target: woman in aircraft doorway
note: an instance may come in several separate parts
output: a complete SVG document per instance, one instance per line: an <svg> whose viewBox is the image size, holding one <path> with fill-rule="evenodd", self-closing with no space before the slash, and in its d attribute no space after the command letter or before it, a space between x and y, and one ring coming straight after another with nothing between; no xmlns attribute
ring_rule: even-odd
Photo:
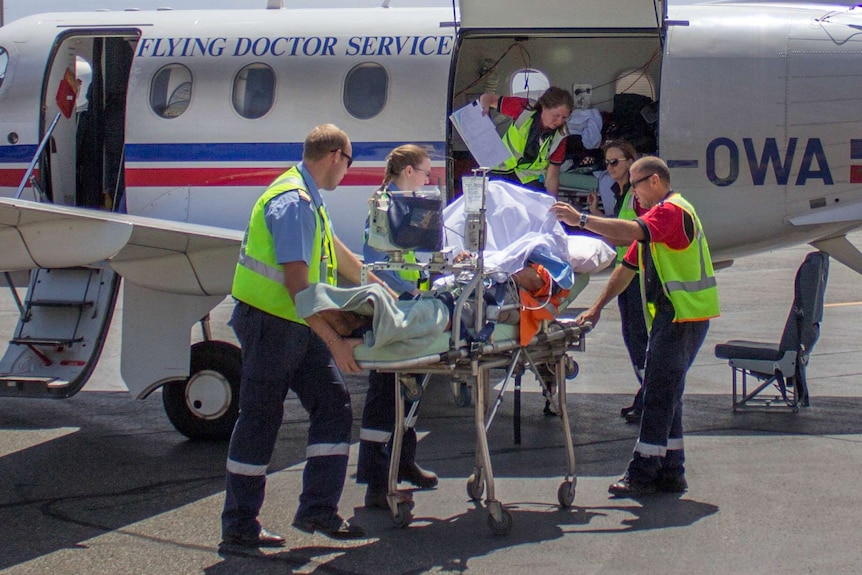
<svg viewBox="0 0 862 575"><path fill-rule="evenodd" d="M357 482L367 484L364 507L389 509L386 497L388 490L389 448L395 423L395 395L397 388L394 374L371 371L360 431L360 443L357 470ZM429 181L431 170L431 159L427 150L412 144L398 146L389 154L383 183L380 190L389 191L417 191ZM404 432L398 477L399 481L406 481L417 487L426 489L436 487L438 480L437 475L418 466L415 461L417 438L411 422L410 427ZM419 294L420 282L419 272L375 271L377 275L394 291L407 298ZM388 261L388 254L373 249L368 243L369 230L366 222L365 238L363 252L365 262ZM411 251L404 254L404 261L416 261Z"/></svg>
<svg viewBox="0 0 862 575"><path fill-rule="evenodd" d="M502 114L510 117L513 121L502 137L503 143L512 155L508 161L495 168L489 175L493 178L511 180L517 184L547 192L554 197L558 195L560 167L565 158L565 140L568 135L566 122L574 107L574 101L570 92L561 88L551 86L535 102L521 97L502 97L492 94L484 94L478 99L485 115L494 107Z"/></svg>

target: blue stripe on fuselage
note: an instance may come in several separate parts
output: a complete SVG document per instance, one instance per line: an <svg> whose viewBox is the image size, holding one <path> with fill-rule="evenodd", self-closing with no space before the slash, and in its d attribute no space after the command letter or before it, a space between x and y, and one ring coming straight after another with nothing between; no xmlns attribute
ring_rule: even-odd
<svg viewBox="0 0 862 575"><path fill-rule="evenodd" d="M126 161L133 162L274 162L298 161L302 155L302 143L203 143L199 144L126 144ZM374 161L383 162L391 150L405 142L352 142L352 155L355 161ZM439 160L444 157L444 142L415 142L431 151L432 159Z"/></svg>

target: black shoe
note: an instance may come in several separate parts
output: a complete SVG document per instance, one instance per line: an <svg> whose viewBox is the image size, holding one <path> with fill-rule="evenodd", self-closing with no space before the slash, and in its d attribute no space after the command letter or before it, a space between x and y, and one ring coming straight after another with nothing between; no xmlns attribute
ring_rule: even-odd
<svg viewBox="0 0 862 575"><path fill-rule="evenodd" d="M389 506L387 498L387 490L375 490L370 487L368 487L365 494L364 501L364 507L370 509L384 509L389 510Z"/></svg>
<svg viewBox="0 0 862 575"><path fill-rule="evenodd" d="M645 484L632 480L628 474L627 474L615 483L609 486L608 492L613 495L620 497L638 497L653 494L657 491L657 487L655 483L649 483Z"/></svg>
<svg viewBox="0 0 862 575"><path fill-rule="evenodd" d="M435 488L438 484L438 477L434 472L423 469L415 463L401 467L398 476L398 480L408 482L417 487L424 489L428 489Z"/></svg>
<svg viewBox="0 0 862 575"><path fill-rule="evenodd" d="M250 549L254 549L262 547L281 547L285 546L285 538L262 527L257 537L245 537L227 534L224 534L219 547L229 547Z"/></svg>
<svg viewBox="0 0 862 575"><path fill-rule="evenodd" d="M350 539L357 539L365 537L365 531L357 525L352 525L337 514L314 516L302 518L297 518L293 521L292 526L307 533L321 532L331 538L343 540Z"/></svg>
<svg viewBox="0 0 862 575"><path fill-rule="evenodd" d="M636 424L640 424L642 417L642 408L634 408L624 416L626 423Z"/></svg>
<svg viewBox="0 0 862 575"><path fill-rule="evenodd" d="M688 488L688 484L684 475L679 475L677 476L670 476L660 477L656 482L656 486L659 491L667 493L685 493Z"/></svg>

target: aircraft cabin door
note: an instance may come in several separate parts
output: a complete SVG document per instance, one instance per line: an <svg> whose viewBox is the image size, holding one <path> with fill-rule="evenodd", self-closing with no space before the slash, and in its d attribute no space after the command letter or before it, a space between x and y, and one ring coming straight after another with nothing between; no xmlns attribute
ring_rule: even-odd
<svg viewBox="0 0 862 575"><path fill-rule="evenodd" d="M40 164L41 175L39 185L45 197L55 204L112 210L122 198L124 189L124 144L126 99L134 46L139 36L137 31L118 30L83 35L72 33L61 37L48 68L48 76L43 97L43 134L55 118L59 118Z"/></svg>
<svg viewBox="0 0 862 575"><path fill-rule="evenodd" d="M48 139L38 163L39 200L61 205L111 210L123 200L125 114L129 75L137 32L112 31L98 35L71 33L60 37L48 65L43 97L42 140ZM22 302L14 295L19 309L18 324L0 363L0 395L35 397L68 397L78 392L92 374L105 342L119 291L120 277L110 268L97 266L32 270L26 295Z"/></svg>

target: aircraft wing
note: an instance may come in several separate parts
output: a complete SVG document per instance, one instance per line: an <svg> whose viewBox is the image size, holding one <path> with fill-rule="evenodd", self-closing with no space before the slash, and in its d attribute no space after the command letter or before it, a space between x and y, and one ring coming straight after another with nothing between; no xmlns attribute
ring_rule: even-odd
<svg viewBox="0 0 862 575"><path fill-rule="evenodd" d="M0 271L13 271L37 268L54 268L99 265L108 265L128 281L153 290L186 295L229 295L243 231L42 203L0 197Z"/></svg>

